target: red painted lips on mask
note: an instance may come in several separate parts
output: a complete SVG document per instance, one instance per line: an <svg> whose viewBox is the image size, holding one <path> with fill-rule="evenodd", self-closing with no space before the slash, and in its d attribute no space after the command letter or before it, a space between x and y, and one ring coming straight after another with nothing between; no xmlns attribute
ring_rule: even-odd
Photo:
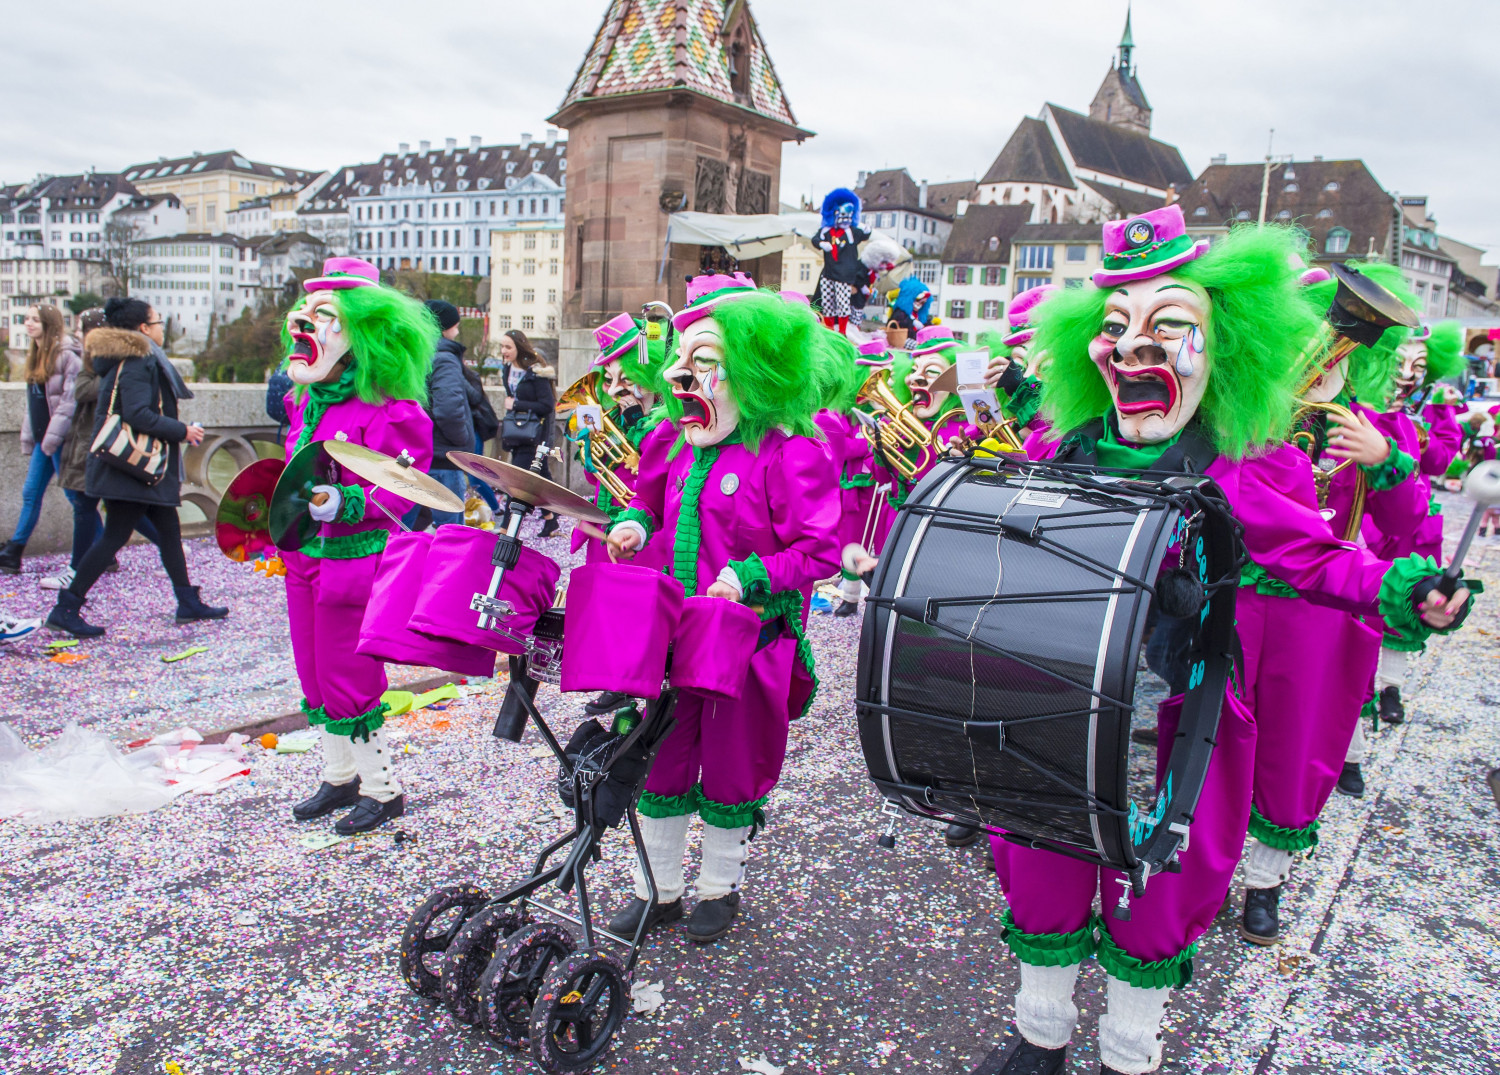
<svg viewBox="0 0 1500 1075"><path fill-rule="evenodd" d="M1155 411L1165 415L1171 412L1176 404L1179 393L1175 376L1168 366L1151 366L1128 370L1113 364L1110 368L1116 391L1116 407L1121 414L1132 415Z"/></svg>

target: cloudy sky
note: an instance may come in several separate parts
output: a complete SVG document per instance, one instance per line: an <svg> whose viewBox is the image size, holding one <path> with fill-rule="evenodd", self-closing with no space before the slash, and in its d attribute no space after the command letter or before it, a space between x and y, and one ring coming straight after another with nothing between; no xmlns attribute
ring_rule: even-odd
<svg viewBox="0 0 1500 1075"><path fill-rule="evenodd" d="M106 0L58 0L8 9L6 62L0 66L0 180L20 182L40 171L111 170L144 160L233 147L256 159L315 169L374 158L402 141L481 135L488 144L544 131L597 27L607 0L427 0L337 0L276 8L168 0L130 6ZM1139 78L1155 109L1154 134L1179 146L1195 174L1221 151L1233 162L1261 160L1274 126L1276 155L1363 157L1387 190L1426 195L1444 233L1491 249L1490 261L1500 260L1500 215L1495 194L1500 152L1494 76L1500 5L1491 0L1338 0L1326 4L1303 0L1139 0L1133 13ZM754 11L800 123L819 135L784 157L783 199L851 183L859 170L898 165L933 181L981 176L1017 122L1049 101L1084 111L1106 70L1123 23L1126 0L861 0L753 0Z"/></svg>

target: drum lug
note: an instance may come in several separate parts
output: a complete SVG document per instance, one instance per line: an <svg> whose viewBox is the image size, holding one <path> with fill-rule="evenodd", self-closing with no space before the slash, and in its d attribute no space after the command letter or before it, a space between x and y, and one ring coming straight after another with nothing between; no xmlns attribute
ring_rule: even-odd
<svg viewBox="0 0 1500 1075"><path fill-rule="evenodd" d="M1180 855L1187 850L1190 844L1190 837L1189 826L1181 822L1172 822L1167 830L1180 837L1180 842L1170 858L1163 867L1165 872L1178 873L1182 872L1182 864L1180 860Z"/></svg>
<svg viewBox="0 0 1500 1075"><path fill-rule="evenodd" d="M1129 905L1129 901L1132 889L1132 881L1128 878L1116 878L1117 882L1121 887L1121 893L1117 904L1111 915L1118 920L1125 921L1131 921L1131 913Z"/></svg>
<svg viewBox="0 0 1500 1075"><path fill-rule="evenodd" d="M501 620L514 614L514 608L510 602L476 593L471 600L470 607L472 611L483 613L493 620Z"/></svg>
<svg viewBox="0 0 1500 1075"><path fill-rule="evenodd" d="M887 818L884 832L877 839L877 845L886 850L893 850L895 846L895 828L897 819L901 814L900 808L894 803L888 800L881 806L880 813Z"/></svg>

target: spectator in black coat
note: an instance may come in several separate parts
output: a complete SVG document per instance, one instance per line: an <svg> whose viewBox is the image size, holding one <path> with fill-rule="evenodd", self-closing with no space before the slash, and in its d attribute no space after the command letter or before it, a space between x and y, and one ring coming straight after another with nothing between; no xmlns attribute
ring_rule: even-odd
<svg viewBox="0 0 1500 1075"><path fill-rule="evenodd" d="M47 620L48 626L82 637L102 636L104 629L87 623L80 614L91 586L113 561L143 517L150 520L157 532L160 558L177 594L177 622L224 618L229 608L205 605L189 581L178 516L182 482L181 444L198 445L205 436L202 427L184 424L178 417L178 400L192 395L160 350L164 324L159 314L143 300L111 298L104 309L107 326L89 334L84 354L100 378L94 426L95 436L111 413L118 413L136 434L158 438L167 443L169 455L165 476L153 486L91 454L86 464L85 489L88 496L103 499L107 514L103 533L85 554L69 587L60 591L58 602Z"/></svg>
<svg viewBox="0 0 1500 1075"><path fill-rule="evenodd" d="M551 372L538 355L523 332L513 329L505 332L499 340L500 355L506 367L506 389L505 408L507 412L528 411L540 416L542 433L538 439L529 443L508 443L512 465L531 469L539 449L544 453L539 473L550 479L546 449L552 417L555 407L555 395L552 383L542 371ZM544 523L539 533L539 537L549 537L557 531L558 525L554 514L543 513Z"/></svg>
<svg viewBox="0 0 1500 1075"><path fill-rule="evenodd" d="M447 459L448 451L472 452L475 441L475 426L468 382L464 375L463 356L466 348L458 341L460 318L457 308L443 300L429 300L426 305L440 328L441 335L427 380L428 397L426 406L433 423L433 460L431 474L463 500L467 492L467 476ZM431 514L435 524L463 523L463 513L433 510Z"/></svg>
<svg viewBox="0 0 1500 1075"><path fill-rule="evenodd" d="M463 365L463 374L468 385L470 406L475 428L475 443L472 450L477 454L486 455L486 445L499 434L500 422L485 392L481 374L466 360ZM495 492L487 483L471 479L470 485L489 506L492 512L498 513L500 509Z"/></svg>

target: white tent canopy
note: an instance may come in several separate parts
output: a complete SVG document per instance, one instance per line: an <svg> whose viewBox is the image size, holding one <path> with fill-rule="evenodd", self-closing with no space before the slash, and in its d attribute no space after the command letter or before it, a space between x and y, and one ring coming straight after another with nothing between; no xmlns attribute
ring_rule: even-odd
<svg viewBox="0 0 1500 1075"><path fill-rule="evenodd" d="M810 246L821 225L820 215L816 212L740 215L683 211L670 214L665 243L722 247L737 259L748 260L784 250L800 240ZM911 260L910 252L903 249L901 263ZM663 250L663 270L667 252ZM893 276L905 275L898 270ZM893 242L893 236L883 236Z"/></svg>

